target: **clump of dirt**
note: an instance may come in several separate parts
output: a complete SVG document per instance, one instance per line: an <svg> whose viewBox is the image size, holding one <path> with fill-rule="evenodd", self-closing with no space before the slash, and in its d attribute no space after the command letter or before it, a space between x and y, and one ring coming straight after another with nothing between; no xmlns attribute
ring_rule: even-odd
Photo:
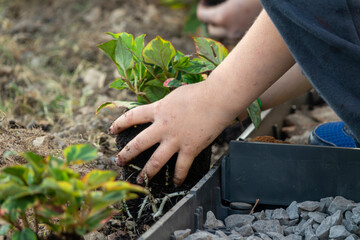
<svg viewBox="0 0 360 240"><path fill-rule="evenodd" d="M257 142L274 143L291 144L290 142L279 140L275 138L272 136L258 136L253 138L252 139L251 137L250 142Z"/></svg>

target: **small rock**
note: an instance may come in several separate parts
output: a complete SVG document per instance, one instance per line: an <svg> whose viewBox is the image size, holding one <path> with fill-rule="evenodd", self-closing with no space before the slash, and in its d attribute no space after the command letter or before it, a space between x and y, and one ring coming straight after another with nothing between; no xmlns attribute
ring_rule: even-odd
<svg viewBox="0 0 360 240"><path fill-rule="evenodd" d="M314 219L315 222L320 223L327 217L327 215L323 213L319 212L309 212L308 215L310 218Z"/></svg>
<svg viewBox="0 0 360 240"><path fill-rule="evenodd" d="M247 240L263 240L259 237L255 236L250 236L245 239Z"/></svg>
<svg viewBox="0 0 360 240"><path fill-rule="evenodd" d="M228 237L230 240L244 240L243 236L239 235L241 234L235 233L230 234Z"/></svg>
<svg viewBox="0 0 360 240"><path fill-rule="evenodd" d="M316 229L321 225L319 224L315 222L315 224L314 222L312 226L315 231L316 231Z"/></svg>
<svg viewBox="0 0 360 240"><path fill-rule="evenodd" d="M302 240L302 236L294 234L291 234L287 236L283 239L286 240Z"/></svg>
<svg viewBox="0 0 360 240"><path fill-rule="evenodd" d="M328 237L330 229L333 226L341 224L342 220L342 217L341 210L339 210L331 216L326 217L325 219L320 225L317 229L316 232L317 237L318 237L321 239L325 239Z"/></svg>
<svg viewBox="0 0 360 240"><path fill-rule="evenodd" d="M300 216L301 219L308 220L309 218L309 212L307 211L301 211Z"/></svg>
<svg viewBox="0 0 360 240"><path fill-rule="evenodd" d="M289 222L289 216L285 209L281 208L277 208L279 209L275 209L272 215L272 218L275 220L279 220L280 224L283 225L287 225Z"/></svg>
<svg viewBox="0 0 360 240"><path fill-rule="evenodd" d="M283 230L278 220L261 220L254 222L252 225L252 227L255 231L264 233L271 232L277 232L283 234Z"/></svg>
<svg viewBox="0 0 360 240"><path fill-rule="evenodd" d="M225 222L226 227L231 228L235 227L240 227L247 224L251 224L254 221L255 217L251 215L243 214L234 214L229 216L224 220Z"/></svg>
<svg viewBox="0 0 360 240"><path fill-rule="evenodd" d="M322 203L325 203L325 208L327 209L331 203L334 199L333 197L328 197L320 199L321 204Z"/></svg>
<svg viewBox="0 0 360 240"><path fill-rule="evenodd" d="M303 236L305 236L305 232L308 227L311 226L314 221L313 219L308 219L307 221L303 220L300 222L298 226L296 226L295 231L296 234Z"/></svg>
<svg viewBox="0 0 360 240"><path fill-rule="evenodd" d="M358 235L360 235L360 227L351 221L352 220L343 219L342 223L348 231L354 233Z"/></svg>
<svg viewBox="0 0 360 240"><path fill-rule="evenodd" d="M298 224L299 222L299 218L297 219L290 220L288 224L286 225L290 226L294 226Z"/></svg>
<svg viewBox="0 0 360 240"><path fill-rule="evenodd" d="M206 221L204 225L204 227L209 228L214 228L225 227L224 223L220 220L216 219L216 218L213 212L212 211L208 211L207 214Z"/></svg>
<svg viewBox="0 0 360 240"><path fill-rule="evenodd" d="M343 212L347 211L345 210L350 210L357 206L356 205L353 201L343 198L345 197L340 196L336 196L334 200L331 203L328 208L328 212L331 214L334 214L337 210L341 210Z"/></svg>
<svg viewBox="0 0 360 240"><path fill-rule="evenodd" d="M97 70L94 68L88 68L82 75L83 81L89 86L93 89L100 89L104 87L105 80L106 78L106 74Z"/></svg>
<svg viewBox="0 0 360 240"><path fill-rule="evenodd" d="M316 240L318 239L311 226L307 226L306 230L305 231L305 240Z"/></svg>
<svg viewBox="0 0 360 240"><path fill-rule="evenodd" d="M298 207L303 210L310 212L314 211L318 209L320 205L319 202L315 201L304 201L306 202L298 203Z"/></svg>
<svg viewBox="0 0 360 240"><path fill-rule="evenodd" d="M264 240L272 240L267 234L263 233L259 233L259 236Z"/></svg>
<svg viewBox="0 0 360 240"><path fill-rule="evenodd" d="M343 225L335 225L337 226L332 226L330 229L330 231L329 238L338 239L344 239L350 235L350 232L347 231Z"/></svg>
<svg viewBox="0 0 360 240"><path fill-rule="evenodd" d="M215 235L219 237L220 239L227 240L231 240L229 238L223 231L217 230L215 233Z"/></svg>
<svg viewBox="0 0 360 240"><path fill-rule="evenodd" d="M186 229L184 230L178 230L174 232L174 236L176 240L182 240L189 236L191 232L191 229Z"/></svg>
<svg viewBox="0 0 360 240"><path fill-rule="evenodd" d="M355 224L359 224L360 222L360 206L358 206L354 208L353 207L352 212L353 214L351 218L352 220Z"/></svg>
<svg viewBox="0 0 360 240"><path fill-rule="evenodd" d="M46 136L40 136L42 137L37 137L34 141L33 139L33 144L35 147L39 147L44 143Z"/></svg>
<svg viewBox="0 0 360 240"><path fill-rule="evenodd" d="M350 235L346 238L344 239L347 240L357 240L358 239L357 235L356 238L354 235Z"/></svg>
<svg viewBox="0 0 360 240"><path fill-rule="evenodd" d="M265 212L265 219L270 220L272 219L273 210L269 209L266 209Z"/></svg>
<svg viewBox="0 0 360 240"><path fill-rule="evenodd" d="M107 236L107 240L116 240L117 236L117 234L115 233L113 233Z"/></svg>
<svg viewBox="0 0 360 240"><path fill-rule="evenodd" d="M250 236L254 234L254 232L250 224L247 224L243 226L239 228L240 227L235 227L235 231L237 232L244 237L246 237Z"/></svg>
<svg viewBox="0 0 360 240"><path fill-rule="evenodd" d="M10 66L0 66L0 76L9 75L13 72L13 68Z"/></svg>
<svg viewBox="0 0 360 240"><path fill-rule="evenodd" d="M93 232L92 232L88 234L84 235L84 240L106 240L106 236L104 234L97 231Z"/></svg>
<svg viewBox="0 0 360 240"><path fill-rule="evenodd" d="M285 237L281 234L277 232L267 232L268 237L269 236L274 240L283 240L284 238Z"/></svg>
<svg viewBox="0 0 360 240"><path fill-rule="evenodd" d="M266 216L265 217L265 213L263 209L261 212L257 212L253 213L253 216L255 216L256 220L264 220Z"/></svg>
<svg viewBox="0 0 360 240"><path fill-rule="evenodd" d="M202 231L197 231L197 232L192 234L185 238L185 240L212 240L218 237L216 237L216 236L208 232Z"/></svg>
<svg viewBox="0 0 360 240"><path fill-rule="evenodd" d="M285 236L293 234L296 227L297 226L289 226L287 227L283 227L284 234Z"/></svg>

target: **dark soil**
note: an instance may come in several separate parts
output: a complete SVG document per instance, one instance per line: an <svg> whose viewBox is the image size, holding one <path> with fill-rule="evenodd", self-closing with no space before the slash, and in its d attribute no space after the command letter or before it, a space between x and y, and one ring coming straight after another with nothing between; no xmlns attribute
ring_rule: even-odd
<svg viewBox="0 0 360 240"><path fill-rule="evenodd" d="M171 158L154 178L149 181L148 186L154 198L163 198L167 194L191 189L208 171L210 167L211 153L211 146L209 146L196 157L190 169L186 179L182 185L178 187L174 186L173 181L174 171L177 157L177 153ZM128 142L132 139L140 132L151 125L149 124L143 124L126 130L117 135L116 142L119 151L123 149ZM159 145L160 144L156 144L133 159L130 163L142 169L148 160ZM124 166L124 179L132 183L136 183L136 178L140 171L131 166ZM139 198L127 202L128 207L132 215L135 217L144 198ZM138 225L147 225L152 224L154 220L151 215L151 207L144 214L140 221L136 221ZM165 212L178 202L182 197L176 197L167 202L165 206Z"/></svg>

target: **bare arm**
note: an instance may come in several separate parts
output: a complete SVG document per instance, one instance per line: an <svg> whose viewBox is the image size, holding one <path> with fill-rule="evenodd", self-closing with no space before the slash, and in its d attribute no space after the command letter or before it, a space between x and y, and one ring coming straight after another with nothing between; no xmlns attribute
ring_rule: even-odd
<svg viewBox="0 0 360 240"><path fill-rule="evenodd" d="M294 60L278 32L266 13L263 11L245 36L222 63L213 72L205 82L180 87L161 100L154 103L136 108L119 117L111 126L110 132L117 133L135 124L153 122L150 126L133 139L117 156L119 165L124 165L141 152L158 142L161 144L149 160L138 177L138 182L142 182L146 173L150 179L156 174L175 152L179 152L175 170L174 183L180 185L184 180L195 156L215 139L226 126L253 101L294 65Z"/></svg>

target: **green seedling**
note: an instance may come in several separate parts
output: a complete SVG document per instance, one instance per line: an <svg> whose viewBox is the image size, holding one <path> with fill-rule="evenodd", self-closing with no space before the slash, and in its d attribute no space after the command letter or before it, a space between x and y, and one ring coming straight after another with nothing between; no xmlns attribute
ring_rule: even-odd
<svg viewBox="0 0 360 240"><path fill-rule="evenodd" d="M71 165L85 163L97 158L97 150L88 144L68 146L64 151L64 159L52 156L42 157L30 152L23 154L28 163L24 165L11 166L1 169L0 178L0 218L7 223L0 227L0 234L4 235L12 230L12 239L22 239L31 240L45 238L39 231L40 226L46 225L55 239L75 239L100 227L115 214L115 210L111 208L112 204L137 197L136 193L148 194L146 189L123 181L115 181L116 172L110 171L94 170L82 177L70 168Z"/></svg>
<svg viewBox="0 0 360 240"><path fill-rule="evenodd" d="M102 109L106 107L125 107L130 109L140 105L154 102L164 97L176 88L186 84L191 84L203 81L205 76L217 67L226 57L229 53L225 46L218 42L209 38L197 37L193 38L196 49L196 54L188 55L176 50L172 44L158 36L145 45L144 41L145 35L140 35L134 39L133 35L124 32L122 33L108 33L114 39L97 46L114 62L121 77L113 81L109 87L120 90L125 89L129 89L137 95L138 102L116 101L107 102L103 104L97 109L97 113ZM260 123L260 106L255 100L247 110L252 121L257 128Z"/></svg>

